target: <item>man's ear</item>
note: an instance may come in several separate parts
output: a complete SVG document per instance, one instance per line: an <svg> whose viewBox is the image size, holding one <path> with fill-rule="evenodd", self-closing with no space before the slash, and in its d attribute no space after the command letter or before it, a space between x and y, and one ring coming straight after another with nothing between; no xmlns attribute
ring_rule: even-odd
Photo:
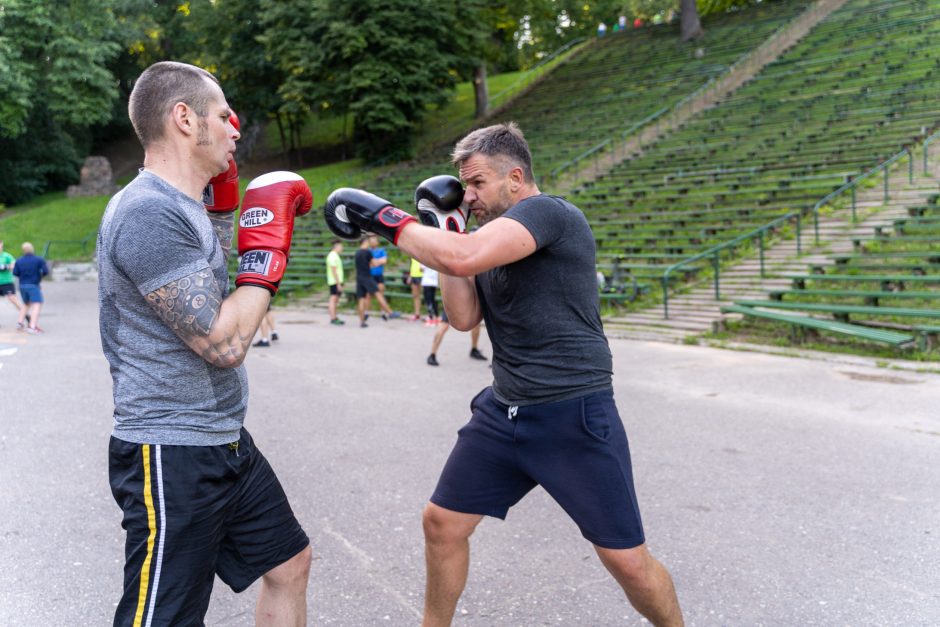
<svg viewBox="0 0 940 627"><path fill-rule="evenodd" d="M510 179L510 188L511 192L515 193L523 186L525 181L523 171L521 167L513 167L510 171L509 175Z"/></svg>
<svg viewBox="0 0 940 627"><path fill-rule="evenodd" d="M196 114L189 106L182 102L177 102L173 107L171 111L171 118L174 128L186 135L192 135L195 131L196 127L194 119Z"/></svg>

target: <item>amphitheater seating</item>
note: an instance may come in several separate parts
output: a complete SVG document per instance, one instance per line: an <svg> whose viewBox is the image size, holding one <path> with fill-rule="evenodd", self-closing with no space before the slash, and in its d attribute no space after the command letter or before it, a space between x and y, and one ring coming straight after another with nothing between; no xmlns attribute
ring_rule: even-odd
<svg viewBox="0 0 940 627"><path fill-rule="evenodd" d="M615 264L633 280L646 284L667 266L797 209L806 211L829 192L932 130L940 119L940 49L933 45L940 28L940 0L851 0L721 104L689 119L684 125L598 179L583 184L569 196L586 213L597 237L599 269L608 274ZM588 147L692 92L807 6L806 2L774 2L705 22L706 40L692 44L679 44L675 26L651 28L603 38L554 72L502 114L499 120L516 120L527 134L535 155L537 176ZM407 208L414 186L426 176L451 171L445 149L383 173L365 186ZM905 246L923 245L930 222L908 222L895 229L891 237L906 236ZM304 222L306 242L325 253L329 234L314 221ZM697 275L694 267L683 274L688 278ZM293 258L288 277L296 277ZM311 281L322 281L319 268ZM878 247L868 242L864 253ZM915 277L903 283L919 284Z"/></svg>

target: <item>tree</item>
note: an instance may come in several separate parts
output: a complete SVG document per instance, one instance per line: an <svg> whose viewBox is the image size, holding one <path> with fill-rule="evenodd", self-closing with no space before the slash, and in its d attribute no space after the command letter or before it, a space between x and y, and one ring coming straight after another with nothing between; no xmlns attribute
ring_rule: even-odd
<svg viewBox="0 0 940 627"><path fill-rule="evenodd" d="M11 204L21 202L49 188L63 187L76 179L82 159L90 143L89 126L109 120L117 93L114 77L106 66L118 54L117 31L111 7L92 0L74 0L60 5L20 0L5 0L0 11L0 171L5 172L5 185L0 188L0 202Z"/></svg>
<svg viewBox="0 0 940 627"><path fill-rule="evenodd" d="M413 149L412 138L416 125L430 106L443 104L449 89L456 85L458 60L454 54L455 2L425 2L421 0L318 0L314 2L262 0L262 19L266 29L262 39L269 53L286 77L278 90L283 102L279 110L292 115L305 115L314 110L331 111L338 115L353 114L355 118L354 137L362 155L369 158L410 156Z"/></svg>
<svg viewBox="0 0 940 627"><path fill-rule="evenodd" d="M696 0L681 0L680 5L680 29L682 41L687 41L701 37L704 33L701 25L697 7Z"/></svg>

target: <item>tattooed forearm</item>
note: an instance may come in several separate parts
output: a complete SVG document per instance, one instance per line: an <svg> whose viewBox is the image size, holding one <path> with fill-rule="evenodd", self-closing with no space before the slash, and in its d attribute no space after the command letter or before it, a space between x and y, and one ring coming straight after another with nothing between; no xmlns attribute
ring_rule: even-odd
<svg viewBox="0 0 940 627"><path fill-rule="evenodd" d="M220 312L222 294L210 270L206 269L170 283L147 295L147 299L163 322L179 335L193 337L205 337L209 335L212 325Z"/></svg>
<svg viewBox="0 0 940 627"><path fill-rule="evenodd" d="M210 212L208 216L222 248L226 260L229 260L234 234L234 212L216 213Z"/></svg>
<svg viewBox="0 0 940 627"><path fill-rule="evenodd" d="M221 367L231 367L239 364L244 359L251 339L236 330L234 336L213 342L208 339L213 327L219 316L222 304L222 292L211 271L205 269L161 287L147 295L148 302L163 322L208 362Z"/></svg>

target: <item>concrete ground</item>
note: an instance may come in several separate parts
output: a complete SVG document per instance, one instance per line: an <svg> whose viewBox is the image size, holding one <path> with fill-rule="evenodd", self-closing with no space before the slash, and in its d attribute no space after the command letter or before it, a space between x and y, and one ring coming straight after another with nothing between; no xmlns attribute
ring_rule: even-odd
<svg viewBox="0 0 940 627"><path fill-rule="evenodd" d="M615 392L632 446L635 477L650 548L672 572L688 625L938 625L940 613L940 376L707 348L614 340ZM425 365L433 330L404 320L330 326L323 311L278 311L279 342L269 349L254 349L247 360L252 393L247 425L281 477L298 517L312 539L314 558L308 598L311 625L417 625L423 600L423 551L420 514L475 393L491 380L488 364L468 359L469 336L450 331L439 354L440 368ZM45 336L13 332L14 311L0 302L0 384L4 390L0 417L0 626L108 625L120 590L123 542L119 510L109 494L106 461L112 409L110 376L99 346L94 283L46 284ZM470 576L455 626L642 625L564 512L538 488L510 512L507 522L485 521L473 538ZM236 596L218 581L206 624L252 625L257 586Z"/></svg>

